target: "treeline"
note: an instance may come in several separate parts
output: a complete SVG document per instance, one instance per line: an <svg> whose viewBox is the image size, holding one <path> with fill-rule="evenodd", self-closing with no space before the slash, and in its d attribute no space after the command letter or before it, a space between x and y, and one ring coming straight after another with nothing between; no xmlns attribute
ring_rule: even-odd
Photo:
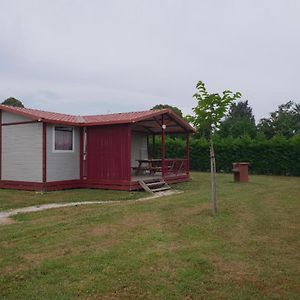
<svg viewBox="0 0 300 300"><path fill-rule="evenodd" d="M226 116L220 125L219 131L215 135L214 139L218 172L231 172L233 162L240 161L245 161L250 163L249 169L252 174L264 174L283 175L300 176L300 104L290 101L284 104L280 105L276 111L270 113L269 117L262 119L256 124L252 110L247 100L232 104ZM191 138L190 147L190 166L191 170L204 171L210 171L208 131L206 127L200 127L195 135ZM185 141L179 137L174 137L166 139L166 154L168 158L185 157Z"/></svg>
<svg viewBox="0 0 300 300"><path fill-rule="evenodd" d="M218 131L214 134L221 138L229 138L227 137L239 138L243 136L248 136L252 138L260 137L264 136L267 140L279 135L288 138L290 138L300 134L300 103L296 103L293 101L289 101L285 104L279 105L277 111L271 112L269 116L261 119L256 124L252 109L247 100L245 101L240 101L231 105L229 110L223 121L221 123ZM177 107L165 104L160 104L153 107L152 109L170 108L171 109L180 116L188 120L188 116L184 117L181 110ZM197 130L196 138L208 138L209 133L209 129L204 126L200 126Z"/></svg>
<svg viewBox="0 0 300 300"><path fill-rule="evenodd" d="M218 131L214 134L221 138L229 138L227 137L239 138L243 136L248 136L252 138L261 137L265 137L266 139L270 139L276 136L281 136L289 138L300 134L300 105L292 101L288 101L287 103L280 105L276 111L270 113L269 117L263 118L256 124L252 109L249 105L248 101L241 101L232 104L227 114L221 123ZM195 136L199 138L202 137L208 138L208 129L200 126L198 132Z"/></svg>

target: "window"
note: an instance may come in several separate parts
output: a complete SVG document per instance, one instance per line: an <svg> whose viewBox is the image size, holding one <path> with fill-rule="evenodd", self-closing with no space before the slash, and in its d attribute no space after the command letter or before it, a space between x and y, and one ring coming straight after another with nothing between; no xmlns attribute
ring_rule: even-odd
<svg viewBox="0 0 300 300"><path fill-rule="evenodd" d="M65 152L73 152L74 150L74 132L73 127L67 127L55 126L54 129L54 142L53 140L54 147L54 151Z"/></svg>

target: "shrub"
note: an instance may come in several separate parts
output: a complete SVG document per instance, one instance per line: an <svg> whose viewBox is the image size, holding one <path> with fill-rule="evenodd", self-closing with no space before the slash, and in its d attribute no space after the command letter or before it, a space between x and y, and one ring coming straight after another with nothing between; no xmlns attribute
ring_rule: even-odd
<svg viewBox="0 0 300 300"><path fill-rule="evenodd" d="M287 139L281 136L276 136L269 140L259 137L255 139L246 136L238 139L228 138L224 139L216 138L215 143L217 170L220 172L231 172L233 162L244 161L249 163L249 171L254 174L264 174L300 176L300 136L294 136L293 138ZM210 171L209 148L209 142L205 139L196 139L192 138L190 144L190 169L200 171ZM185 157L185 140L178 138L166 138L166 158L181 158ZM160 142L158 141L156 146L157 151L156 155L160 156Z"/></svg>

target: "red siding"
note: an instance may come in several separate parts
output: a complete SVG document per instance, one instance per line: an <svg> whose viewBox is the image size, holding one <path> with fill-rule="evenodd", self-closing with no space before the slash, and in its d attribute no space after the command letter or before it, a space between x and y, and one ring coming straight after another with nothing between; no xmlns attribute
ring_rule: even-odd
<svg viewBox="0 0 300 300"><path fill-rule="evenodd" d="M131 176L131 135L130 126L124 126L96 127L89 127L87 130L87 180L108 179L115 179L130 180Z"/></svg>

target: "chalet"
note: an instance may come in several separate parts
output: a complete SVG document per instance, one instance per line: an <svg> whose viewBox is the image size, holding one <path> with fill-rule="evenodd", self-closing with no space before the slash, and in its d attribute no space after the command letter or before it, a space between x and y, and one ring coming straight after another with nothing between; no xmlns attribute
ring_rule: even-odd
<svg viewBox="0 0 300 300"><path fill-rule="evenodd" d="M101 115L79 116L69 115L38 110L0 105L0 188L10 188L26 190L56 190L70 188L97 188L127 190L135 190L140 188L139 179L144 178L162 177L168 183L182 182L189 179L189 135L195 131L187 122L168 109ZM186 152L184 157L166 158L165 136L174 134L183 135L186 141ZM157 150L156 141L161 138L161 148ZM159 158L155 154L159 152Z"/></svg>

